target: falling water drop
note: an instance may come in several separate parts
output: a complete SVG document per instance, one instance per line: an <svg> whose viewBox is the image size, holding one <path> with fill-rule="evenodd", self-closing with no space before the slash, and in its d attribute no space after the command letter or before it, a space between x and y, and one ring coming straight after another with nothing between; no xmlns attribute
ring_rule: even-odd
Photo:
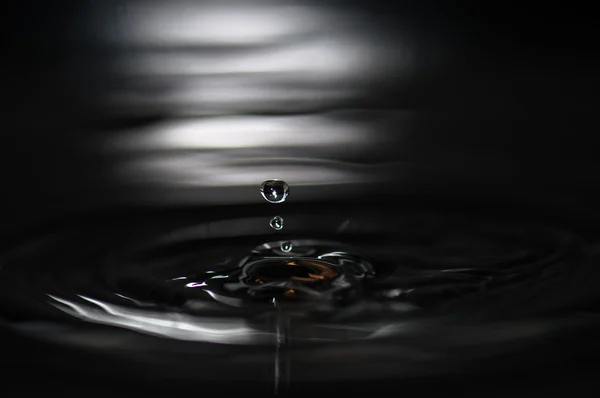
<svg viewBox="0 0 600 398"><path fill-rule="evenodd" d="M287 183L281 180L265 180L261 185L260 190L262 195L268 202L273 203L283 203L286 199L289 194L289 187Z"/></svg>
<svg viewBox="0 0 600 398"><path fill-rule="evenodd" d="M279 216L276 216L271 219L270 224L271 227L276 230L281 230L283 227L283 218Z"/></svg>
<svg viewBox="0 0 600 398"><path fill-rule="evenodd" d="M285 241L281 243L280 247L281 251L286 252L286 253L291 251L293 249L293 245L292 242L288 241Z"/></svg>

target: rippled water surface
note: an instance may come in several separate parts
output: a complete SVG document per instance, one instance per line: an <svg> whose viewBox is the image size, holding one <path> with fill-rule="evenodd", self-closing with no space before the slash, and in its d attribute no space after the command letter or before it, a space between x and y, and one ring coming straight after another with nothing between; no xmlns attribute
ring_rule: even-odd
<svg viewBox="0 0 600 398"><path fill-rule="evenodd" d="M268 208L219 209L210 213L193 211L134 213L90 218L57 226L5 249L1 257L0 306L2 316L9 328L41 340L85 350L99 350L97 356L116 355L133 362L153 351L144 367L168 366L181 377L199 368L193 379L211 381L231 378L263 383L282 393L298 382L365 380L443 375L477 366L490 370L503 365L493 360L512 355L561 331L595 322L595 316L582 317L563 311L587 298L596 274L597 251L594 245L573 231L537 222L455 212L414 210L403 212L386 206L353 208L347 212L326 205L287 209L285 230L275 231L269 225ZM528 362L511 363L512 370Z"/></svg>

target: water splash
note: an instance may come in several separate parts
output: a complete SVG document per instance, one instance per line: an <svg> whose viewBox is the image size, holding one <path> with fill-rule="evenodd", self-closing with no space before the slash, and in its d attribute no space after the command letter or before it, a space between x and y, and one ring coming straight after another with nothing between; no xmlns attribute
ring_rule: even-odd
<svg viewBox="0 0 600 398"><path fill-rule="evenodd" d="M231 208L219 213L155 214L128 218L122 215L69 224L37 239L30 239L1 254L0 314L4 322L18 332L79 347L94 343L94 332L105 337L104 351L146 352L149 347L162 354L151 359L161 365L163 353L179 359L180 353L198 349L203 363L173 361L175 372L203 369L193 376L207 381L231 371L237 358L257 381L275 362L281 383L325 380L333 366L323 358L345 357L335 363L337 379L418 376L481 363L481 358L499 355L519 355L529 338L537 341L560 324L546 320L552 310L597 291L593 271L596 265L584 241L571 231L533 223L460 214L400 212L382 208L341 210L333 207L313 207L309 214L290 212L289 232L298 238L278 239L276 231L265 237L264 214L251 218L231 217ZM447 357L450 350L462 353L459 357ZM293 373L285 369L289 359ZM140 334L131 340L132 330ZM366 359L373 367L363 367Z"/></svg>

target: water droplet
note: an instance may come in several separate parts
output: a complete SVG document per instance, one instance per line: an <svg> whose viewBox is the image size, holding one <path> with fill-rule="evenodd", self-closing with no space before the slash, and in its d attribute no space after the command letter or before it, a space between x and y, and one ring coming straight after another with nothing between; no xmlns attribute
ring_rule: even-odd
<svg viewBox="0 0 600 398"><path fill-rule="evenodd" d="M271 219L270 224L271 227L276 230L281 230L283 227L283 218L279 216L276 216Z"/></svg>
<svg viewBox="0 0 600 398"><path fill-rule="evenodd" d="M289 187L287 183L281 180L265 180L261 185L260 190L262 195L268 202L273 203L283 203L286 199L289 194Z"/></svg>
<svg viewBox="0 0 600 398"><path fill-rule="evenodd" d="M293 249L293 245L292 242L288 241L285 241L281 243L280 247L281 251L286 252L286 253L291 251Z"/></svg>

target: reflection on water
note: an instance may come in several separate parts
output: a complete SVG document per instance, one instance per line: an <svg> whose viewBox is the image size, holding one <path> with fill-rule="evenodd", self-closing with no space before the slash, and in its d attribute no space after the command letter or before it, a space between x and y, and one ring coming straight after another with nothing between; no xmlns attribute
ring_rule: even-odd
<svg viewBox="0 0 600 398"><path fill-rule="evenodd" d="M255 202L256 197L250 193L259 181L274 175L294 185L298 200L307 200L336 197L335 191L357 194L363 184L385 183L391 180L407 180L406 174L411 170L410 163L396 154L392 145L410 135L411 124L414 117L410 112L378 112L347 111L316 116L226 116L179 119L110 133L109 137L101 136L100 151L111 160L108 175L127 188L148 190L143 199L165 203L214 204Z"/></svg>
<svg viewBox="0 0 600 398"><path fill-rule="evenodd" d="M396 40L393 46L389 46L390 36L378 26L369 23L367 17L358 10L321 4L264 1L242 2L178 2L177 6L141 1L123 3L118 17L99 21L105 31L98 40L123 49L112 63L119 86L111 95L114 107L127 107L128 111L144 113L160 110L173 114L212 114L254 112L295 112L344 106L364 96L366 88L371 84L379 84L390 78L389 73L406 76L414 65L414 52L406 45ZM159 95L147 95L154 88Z"/></svg>
<svg viewBox="0 0 600 398"><path fill-rule="evenodd" d="M117 15L93 11L103 7L90 5L90 12L100 29L95 40L112 49L109 66L112 82L102 90L102 108L123 118L154 117L150 123L134 124L104 132L89 145L90 150L110 159L107 175L130 190L146 189L143 201L194 204L248 203L252 197L243 191L270 176L276 176L300 188L298 199L332 197L331 188L309 191L313 186L342 186L341 191L356 192L358 184L388 181L399 160L390 144L400 141L411 133L414 112L410 109L380 108L371 104L374 90L406 85L415 70L417 55L409 39L395 34L395 24L373 24L362 10L333 4L261 1L243 2L198 2L180 1L167 6L157 2L134 1L120 4Z"/></svg>
<svg viewBox="0 0 600 398"><path fill-rule="evenodd" d="M520 349L538 338L596 321L563 314L560 310L589 297L598 252L576 233L550 225L478 215L432 211L388 212L356 207L351 214L314 206L309 214L292 210L285 217L293 221L286 230L285 240L277 240L279 234L266 225L262 216L249 219L201 215L186 213L98 219L89 222L69 224L4 253L0 278L0 307L4 318L15 331L65 345L87 346L85 335L100 333L110 349L123 349L118 341L127 341L128 330L168 339L173 344L156 348L171 356L194 342L231 346L229 355L245 357L244 364L266 370L253 374L254 380L281 386L306 381L408 377L443 374L503 355L517 355ZM229 365L217 362L196 376L198 380L208 380ZM255 354L244 354L244 346L261 347ZM203 364L221 351L215 347L213 354L204 352ZM145 350L144 338L128 349ZM446 354L460 348L458 357ZM334 361L337 371L327 371ZM239 214L254 212L249 207ZM344 355L343 364L335 358Z"/></svg>
<svg viewBox="0 0 600 398"><path fill-rule="evenodd" d="M280 250L285 253L289 253L293 248L293 243L290 241L285 241L280 243Z"/></svg>

